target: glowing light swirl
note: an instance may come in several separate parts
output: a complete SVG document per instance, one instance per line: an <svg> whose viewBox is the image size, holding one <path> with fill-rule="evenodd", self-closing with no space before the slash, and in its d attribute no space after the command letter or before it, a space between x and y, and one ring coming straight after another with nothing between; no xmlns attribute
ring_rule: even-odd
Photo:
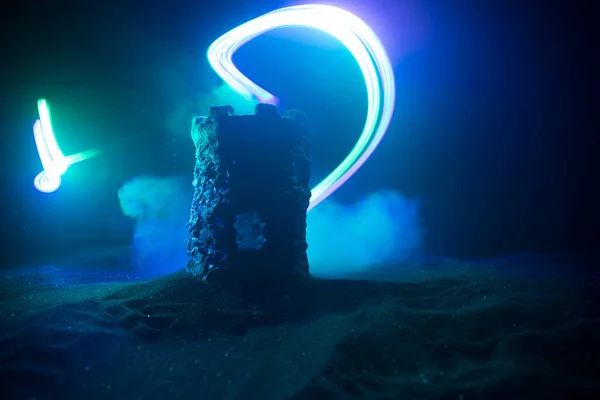
<svg viewBox="0 0 600 400"><path fill-rule="evenodd" d="M392 67L386 52L375 33L361 19L346 11L332 6L311 4L278 9L240 25L219 38L209 47L207 55L211 66L220 77L236 91L249 99L255 98L260 102L277 103L276 97L247 78L233 65L232 56L240 47L252 39L272 29L297 26L313 28L329 34L341 42L350 52L358 63L366 84L368 107L364 128L356 144L343 161L326 177L312 189L312 195L308 209L312 209L343 185L367 160L381 141L389 125L393 113L395 98L395 85Z"/></svg>
<svg viewBox="0 0 600 400"><path fill-rule="evenodd" d="M48 102L43 98L38 101L38 107L39 119L35 121L33 128L34 138L42 166L43 170L34 178L34 185L40 192L49 193L56 191L60 186L62 181L61 177L68 169L70 165L92 157L100 153L96 150L90 150L69 156L65 156L60 149L56 140L52 125L50 109Z"/></svg>

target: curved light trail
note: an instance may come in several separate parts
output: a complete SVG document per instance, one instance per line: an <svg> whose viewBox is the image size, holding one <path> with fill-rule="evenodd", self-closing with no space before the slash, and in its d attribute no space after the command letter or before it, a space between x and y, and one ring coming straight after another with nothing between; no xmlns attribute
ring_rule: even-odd
<svg viewBox="0 0 600 400"><path fill-rule="evenodd" d="M343 185L367 160L381 141L389 125L394 110L395 94L395 84L392 66L386 52L375 33L360 19L347 11L332 6L311 4L278 9L238 26L217 39L209 48L207 54L211 66L220 77L237 92L249 99L255 98L263 103L277 103L276 97L250 80L239 71L232 62L232 56L243 45L254 38L272 29L298 26L317 29L336 38L349 50L358 64L363 75L367 90L368 109L364 128L354 147L341 163L327 176L312 189L312 195L308 209L312 209Z"/></svg>

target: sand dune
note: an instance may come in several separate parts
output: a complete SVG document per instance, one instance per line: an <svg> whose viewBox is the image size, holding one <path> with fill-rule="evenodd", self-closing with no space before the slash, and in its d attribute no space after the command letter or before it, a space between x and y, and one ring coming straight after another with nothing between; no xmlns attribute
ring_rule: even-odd
<svg viewBox="0 0 600 400"><path fill-rule="evenodd" d="M499 274L463 265L451 272L418 281L384 282L353 280L314 280L282 296L257 296L243 300L239 295L216 291L182 272L150 281L138 281L118 275L69 272L56 268L6 275L1 279L0 352L3 399L199 399L206 400L427 399L542 399L600 398L600 384L593 370L600 370L600 320L593 304L598 287L590 283Z"/></svg>

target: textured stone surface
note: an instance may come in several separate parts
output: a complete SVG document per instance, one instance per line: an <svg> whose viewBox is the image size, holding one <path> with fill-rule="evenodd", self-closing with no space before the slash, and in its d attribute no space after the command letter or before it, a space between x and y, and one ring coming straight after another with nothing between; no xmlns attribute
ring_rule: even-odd
<svg viewBox="0 0 600 400"><path fill-rule="evenodd" d="M187 247L189 258L187 266L188 271L204 280L225 285L251 285L266 281L301 280L308 277L308 268L306 234L306 215L310 197L309 177L310 173L309 153L306 140L308 128L305 119L295 117L298 113L289 118L280 116L276 107L264 104L258 104L254 115L236 116L230 106L212 107L208 118L197 117L192 126L192 138L196 145L196 162L194 172L194 193L189 224L189 236Z"/></svg>

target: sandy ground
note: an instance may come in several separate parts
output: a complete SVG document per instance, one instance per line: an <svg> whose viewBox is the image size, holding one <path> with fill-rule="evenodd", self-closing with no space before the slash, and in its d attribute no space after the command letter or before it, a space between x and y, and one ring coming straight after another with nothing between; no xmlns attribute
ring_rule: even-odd
<svg viewBox="0 0 600 400"><path fill-rule="evenodd" d="M236 295L216 291L182 272L149 281L133 280L122 274L84 272L63 268L48 268L4 273L0 279L0 376L3 399L113 399L288 400L353 399L391 400L400 399L600 399L600 347L600 322L598 310L598 281L592 274L580 279L559 273L560 267L540 269L546 274L520 273L513 259L477 265L446 261L404 268L410 273L400 274L386 268L357 278L371 278L379 281L316 279L277 299L263 296L248 300Z"/></svg>

